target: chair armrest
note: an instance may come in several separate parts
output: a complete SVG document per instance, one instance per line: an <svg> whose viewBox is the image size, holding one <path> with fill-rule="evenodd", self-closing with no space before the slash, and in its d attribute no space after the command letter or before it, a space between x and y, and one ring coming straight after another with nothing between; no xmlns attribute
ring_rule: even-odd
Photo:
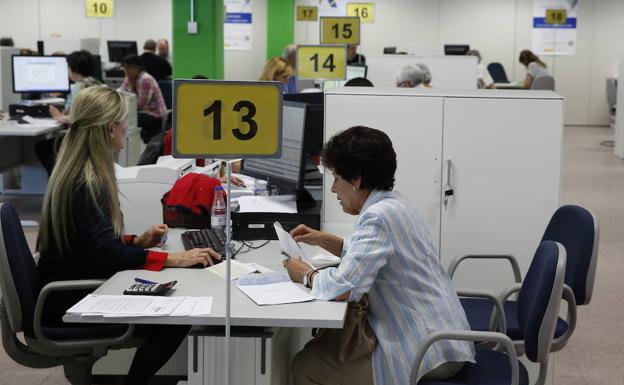
<svg viewBox="0 0 624 385"><path fill-rule="evenodd" d="M72 340L56 341L48 339L44 334L42 328L42 318L45 301L50 294L54 292L79 290L88 289L95 289L103 284L106 280L69 280L65 281L59 281L51 282L44 286L39 295L35 308L33 325L35 336L41 345L47 348L60 350L92 347L94 350L98 349L102 349L106 350L107 347L120 344L132 336L134 332L134 325L129 325L128 329L122 336L114 338L107 338Z"/></svg>
<svg viewBox="0 0 624 385"><path fill-rule="evenodd" d="M577 306L574 294L572 290L568 285L564 284L563 289L562 299L567 302L567 312L566 321L568 324L568 328L564 334L557 338L553 340L551 348L551 352L555 352L560 350L566 345L568 340L573 333L575 329L577 320Z"/></svg>
<svg viewBox="0 0 624 385"><path fill-rule="evenodd" d="M507 301L510 296L520 291L523 285L518 283L511 286L507 289L502 292L499 297L500 302L503 304Z"/></svg>
<svg viewBox="0 0 624 385"><path fill-rule="evenodd" d="M462 255L454 259L449 266L448 272L451 278L452 279L460 263L465 260L476 259L504 259L508 260L511 266L514 276L516 284L522 282L522 278L520 270L519 265L515 257L511 254L465 254L467 255Z"/></svg>
<svg viewBox="0 0 624 385"><path fill-rule="evenodd" d="M518 385L519 381L519 367L518 360L514 346L510 338L504 334L497 332L465 331L463 330L441 330L429 334L424 341L420 344L416 353L410 376L410 385L416 385L420 366L427 350L432 344L440 340L458 340L478 342L493 342L503 346L508 355L512 372L511 385Z"/></svg>
<svg viewBox="0 0 624 385"><path fill-rule="evenodd" d="M504 308L501 301L497 296L492 293L488 291L483 290L463 289L458 289L456 294L460 297L479 298L489 299L493 302L495 307L492 315L491 320L499 319L499 331L504 334L506 333L506 319L505 315ZM490 329L492 330L493 322L491 321L490 324ZM497 315L501 315L498 318Z"/></svg>

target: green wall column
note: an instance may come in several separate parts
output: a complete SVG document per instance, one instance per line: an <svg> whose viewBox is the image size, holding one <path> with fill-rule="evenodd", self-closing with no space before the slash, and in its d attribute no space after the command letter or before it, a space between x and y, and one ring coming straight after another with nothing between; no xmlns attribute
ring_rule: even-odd
<svg viewBox="0 0 624 385"><path fill-rule="evenodd" d="M187 34L187 24L190 20L191 11L190 0L172 0L173 28L173 78L190 78L196 75L203 75L213 79L223 79L224 67L223 29L224 21L224 11L223 0L194 0L194 18L197 23L197 34Z"/></svg>
<svg viewBox="0 0 624 385"><path fill-rule="evenodd" d="M276 56L281 56L285 47L289 44L294 43L294 27L295 7L294 0L267 0L267 59Z"/></svg>

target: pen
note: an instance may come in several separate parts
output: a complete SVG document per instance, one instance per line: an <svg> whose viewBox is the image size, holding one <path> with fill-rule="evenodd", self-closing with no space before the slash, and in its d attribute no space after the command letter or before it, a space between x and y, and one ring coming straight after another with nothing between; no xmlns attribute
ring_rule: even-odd
<svg viewBox="0 0 624 385"><path fill-rule="evenodd" d="M143 279L138 278L134 278L134 281L139 283L148 284L157 284L157 282L155 282Z"/></svg>

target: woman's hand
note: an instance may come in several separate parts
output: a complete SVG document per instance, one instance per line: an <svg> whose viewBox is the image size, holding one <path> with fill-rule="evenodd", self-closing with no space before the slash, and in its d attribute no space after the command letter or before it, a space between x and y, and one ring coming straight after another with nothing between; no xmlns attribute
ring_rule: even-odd
<svg viewBox="0 0 624 385"><path fill-rule="evenodd" d="M290 232L290 234L296 242L302 242L311 245L318 246L322 243L323 237L323 233L320 231L311 228L303 224L300 224Z"/></svg>
<svg viewBox="0 0 624 385"><path fill-rule="evenodd" d="M303 282L303 278L306 274L312 270L308 264L299 259L294 258L290 258L283 261L283 266L287 269L290 279L295 282L301 283Z"/></svg>
<svg viewBox="0 0 624 385"><path fill-rule="evenodd" d="M153 225L149 228L141 235L135 238L133 244L144 249L157 246L161 246L160 243L164 235L168 230L167 224L159 224L157 225Z"/></svg>
<svg viewBox="0 0 624 385"><path fill-rule="evenodd" d="M68 116L63 114L59 109L52 105L49 105L49 112L52 118L56 120L57 122L62 123L70 123L69 118Z"/></svg>
<svg viewBox="0 0 624 385"><path fill-rule="evenodd" d="M233 175L230 179L233 185L242 187L246 187L244 183L241 179L234 176ZM227 183L227 177L225 176L221 178L221 182L223 183Z"/></svg>
<svg viewBox="0 0 624 385"><path fill-rule="evenodd" d="M196 248L183 252L169 253L164 267L189 267L200 263L206 266L211 266L214 264L213 260L218 262L221 258L219 254L210 248Z"/></svg>

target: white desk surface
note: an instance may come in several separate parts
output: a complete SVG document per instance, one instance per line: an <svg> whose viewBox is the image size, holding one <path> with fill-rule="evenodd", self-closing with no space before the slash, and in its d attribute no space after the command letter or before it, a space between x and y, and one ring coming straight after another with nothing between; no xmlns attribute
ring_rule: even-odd
<svg viewBox="0 0 624 385"><path fill-rule="evenodd" d="M178 281L171 295L176 296L213 296L213 303L211 317L163 317L119 318L85 317L78 315L64 315L63 320L67 322L114 323L151 324L225 325L225 280L213 273L202 269L191 269L169 268L158 272L142 270L130 270L117 273L96 290L94 294L119 294L132 283L135 277L161 282ZM338 302L316 301L303 303L266 306L259 306L236 288L236 281L232 281L231 289L231 326L288 327L329 328L339 328L343 326L347 306L346 302ZM276 271L282 270L283 256L280 255L279 244L275 240L262 248L238 255L236 259L242 262L254 262ZM181 229L172 229L169 234L167 244L164 249L170 251L183 249L180 237ZM259 246L259 241L254 243Z"/></svg>
<svg viewBox="0 0 624 385"><path fill-rule="evenodd" d="M0 136L21 136L32 137L41 135L55 131L61 128L61 124L51 119L47 122L38 124L19 124L15 121L4 120L0 121Z"/></svg>

